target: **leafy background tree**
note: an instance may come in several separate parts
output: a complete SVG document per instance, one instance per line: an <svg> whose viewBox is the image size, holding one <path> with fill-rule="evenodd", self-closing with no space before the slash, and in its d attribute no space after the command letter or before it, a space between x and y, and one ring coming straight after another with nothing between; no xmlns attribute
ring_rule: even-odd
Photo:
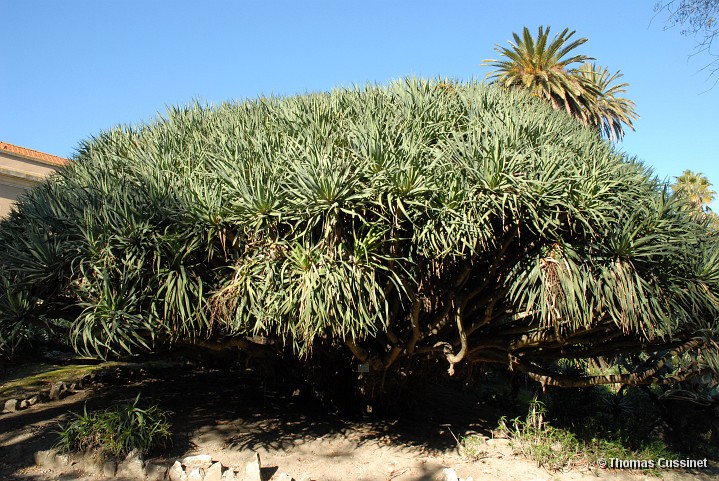
<svg viewBox="0 0 719 481"><path fill-rule="evenodd" d="M676 181L672 186L673 190L679 195L687 199L695 209L705 212L710 210L709 205L714 199L716 195L712 185L706 177L701 173L696 173L690 170L685 170L681 176L676 177Z"/></svg>
<svg viewBox="0 0 719 481"><path fill-rule="evenodd" d="M508 60L485 60L484 64L498 69L487 75L494 82L506 88L526 89L536 96L550 101L555 109L564 110L583 124L592 126L605 137L615 140L623 138L625 126L633 129L632 121L637 118L633 101L620 96L629 84L613 84L623 75L619 72L612 74L605 68L589 62L593 58L583 55L575 54L574 50L588 41L585 37L570 41L576 32L565 29L550 40L550 27L539 26L536 39L526 26L523 30L523 35L513 34L514 42L509 41L511 48L496 46L495 50ZM579 68L574 68L574 64L580 64Z"/></svg>
<svg viewBox="0 0 719 481"><path fill-rule="evenodd" d="M605 137L616 141L624 137L624 125L633 129L632 121L638 117L634 112L635 106L634 102L620 95L626 92L625 88L630 84L624 83L619 84L614 83L623 76L619 71L613 74L605 67L600 67L593 63L586 62L580 66L576 74L585 79L586 83L592 85L592 89L595 93L595 97L586 113L586 122L601 133Z"/></svg>
<svg viewBox="0 0 719 481"><path fill-rule="evenodd" d="M716 236L640 163L620 153L590 129L523 90L472 83L407 79L384 87L375 85L285 98L263 98L211 107L171 108L163 118L139 127L119 127L87 141L69 167L22 198L15 212L0 223L0 274L6 287L0 303L2 341L9 347L22 340L54 339L101 357L156 351L186 343L216 349L242 348L295 360L327 387L343 378L363 396L377 396L406 382L481 363L509 367L546 385L577 386L610 383L638 384L680 380L717 371L719 251ZM567 371L562 365L602 357L611 370L593 375ZM370 372L356 374L358 363L365 364Z"/></svg>
<svg viewBox="0 0 719 481"><path fill-rule="evenodd" d="M719 70L719 54L714 43L719 33L719 1L715 0L662 0L655 5L655 11L668 13L667 25L669 28L681 26L681 33L695 38L697 42L697 53L705 53L714 58L705 68L714 76Z"/></svg>
<svg viewBox="0 0 719 481"><path fill-rule="evenodd" d="M539 26L536 40L532 35L528 28L524 28L522 37L514 33L514 42L510 42L511 48L498 46L494 49L509 60L484 60L498 69L488 76L497 83L507 88L521 88L526 89L536 96L550 101L555 109L564 110L580 120L585 121L584 114L588 98L583 90L591 85L582 83L584 79L570 75L568 67L574 64L592 60L586 55L576 55L566 58L572 51L586 42L587 38L580 38L568 43L576 32L566 29L557 35L550 41L550 27L546 28Z"/></svg>
<svg viewBox="0 0 719 481"><path fill-rule="evenodd" d="M701 173L696 173L690 170L685 170L681 176L676 177L675 181L672 185L672 189L679 197L687 202L688 211L698 213L698 218L706 221L711 228L715 231L719 230L719 216L711 209L710 204L714 201L716 194L711 183L706 176Z"/></svg>

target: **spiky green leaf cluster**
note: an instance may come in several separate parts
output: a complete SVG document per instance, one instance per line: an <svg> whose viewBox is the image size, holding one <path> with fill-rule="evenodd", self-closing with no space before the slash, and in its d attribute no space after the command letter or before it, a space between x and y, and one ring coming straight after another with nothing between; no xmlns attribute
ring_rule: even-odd
<svg viewBox="0 0 719 481"><path fill-rule="evenodd" d="M171 439L169 413L156 404L145 407L141 406L139 393L134 400L118 404L105 410L88 412L86 405L82 415L72 413L75 419L59 427L57 431L58 439L56 446L63 452L80 452L123 457L134 451L144 455L155 449L165 447Z"/></svg>
<svg viewBox="0 0 719 481"><path fill-rule="evenodd" d="M273 338L297 352L309 353L318 338L343 342L359 360L385 371L402 359L447 359L451 369L462 360L505 364L547 379L553 360L630 352L657 356L697 339L715 340L718 284L716 239L696 217L688 216L642 165L624 157L590 130L525 93L474 83L405 79L384 87L376 85L282 98L262 98L212 107L197 105L170 109L165 116L147 125L117 128L85 142L70 167L29 194L0 228L0 264L10 289L1 301L4 335L19 326L45 326L82 349L99 353L132 352L181 341L253 334Z"/></svg>

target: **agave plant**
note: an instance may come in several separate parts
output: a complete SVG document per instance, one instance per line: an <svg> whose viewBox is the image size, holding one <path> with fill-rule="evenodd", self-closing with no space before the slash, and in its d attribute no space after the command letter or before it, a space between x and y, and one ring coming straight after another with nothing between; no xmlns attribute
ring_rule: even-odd
<svg viewBox="0 0 719 481"><path fill-rule="evenodd" d="M8 295L27 302L1 303L4 336L12 336L11 326L40 326L78 348L104 356L156 349L192 341L213 348L277 349L287 355L321 360L326 352L338 353L333 362L363 366L362 382L377 383L375 394L397 376L443 365L451 373L467 363L491 363L522 371L544 384L572 386L605 383L646 383L707 373L717 368L716 352L719 275L717 238L640 164L624 156L590 130L526 93L476 83L406 79L383 87L374 85L284 98L262 98L213 107L197 105L170 109L164 117L140 127L119 127L85 142L69 167L25 197L12 215L0 224L0 264L10 286ZM553 370L559 359L618 358L617 353L638 358L636 372L604 376L569 375ZM671 357L693 359L663 370Z"/></svg>

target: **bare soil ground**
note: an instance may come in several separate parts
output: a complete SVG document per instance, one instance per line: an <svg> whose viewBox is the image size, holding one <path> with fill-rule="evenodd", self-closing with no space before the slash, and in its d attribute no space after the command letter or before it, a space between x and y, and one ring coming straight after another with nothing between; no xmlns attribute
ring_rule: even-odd
<svg viewBox="0 0 719 481"><path fill-rule="evenodd" d="M500 413L482 406L473 398L437 388L425 403L400 418L388 420L350 419L327 412L317 403L302 396L292 396L292 389L282 391L269 386L254 374L244 371L227 371L184 368L149 373L141 379L118 385L99 386L84 390L61 400L37 405L22 411L0 415L0 481L41 481L99 480L103 477L76 472L70 467L60 472L46 471L34 464L33 453L52 447L58 422L72 418L70 412L80 413L84 408L99 409L141 394L144 399L153 400L172 413L173 443L164 453L156 453L157 459L170 465L174 460L192 454L209 454L227 466L244 466L254 452L260 453L267 474L284 472L298 479L376 481L430 481L446 467L454 468L461 479L472 476L474 480L519 481L570 481L588 478L627 481L648 479L643 473L582 468L561 472L550 472L514 455L505 440L496 441L486 445L486 457L478 461L468 461L458 453L456 437L476 433L491 437ZM673 481L719 479L719 470L715 464L707 470L662 472L663 479Z"/></svg>

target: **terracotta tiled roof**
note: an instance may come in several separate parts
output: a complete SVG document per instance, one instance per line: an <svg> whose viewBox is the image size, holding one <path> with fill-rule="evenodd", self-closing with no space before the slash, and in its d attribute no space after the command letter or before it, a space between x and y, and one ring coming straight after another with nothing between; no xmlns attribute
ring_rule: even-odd
<svg viewBox="0 0 719 481"><path fill-rule="evenodd" d="M63 166L68 164L69 160L68 159L53 155L22 147L0 141L0 151L4 151L22 156L28 158L55 165Z"/></svg>

